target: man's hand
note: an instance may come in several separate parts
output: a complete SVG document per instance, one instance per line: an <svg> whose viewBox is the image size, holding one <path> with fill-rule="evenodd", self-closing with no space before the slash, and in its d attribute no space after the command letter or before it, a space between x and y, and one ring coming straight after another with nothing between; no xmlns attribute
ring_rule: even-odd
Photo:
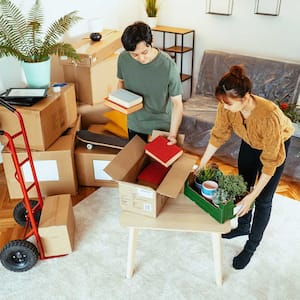
<svg viewBox="0 0 300 300"><path fill-rule="evenodd" d="M172 145L177 143L177 141L176 136L171 136L171 135L167 137L169 141L168 144L168 145Z"/></svg>

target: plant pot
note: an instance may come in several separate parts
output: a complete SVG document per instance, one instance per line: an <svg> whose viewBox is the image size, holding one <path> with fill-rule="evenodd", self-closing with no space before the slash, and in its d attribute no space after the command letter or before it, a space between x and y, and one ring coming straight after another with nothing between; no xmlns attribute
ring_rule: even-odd
<svg viewBox="0 0 300 300"><path fill-rule="evenodd" d="M148 17L147 20L147 24L151 27L149 28L153 28L157 26L158 18L156 17Z"/></svg>
<svg viewBox="0 0 300 300"><path fill-rule="evenodd" d="M300 138L300 124L296 123L292 123L295 129L295 131L293 135L294 136L298 138Z"/></svg>
<svg viewBox="0 0 300 300"><path fill-rule="evenodd" d="M195 177L194 180L194 184L196 189L199 193L200 194L201 194L201 190L202 184L199 182L197 177Z"/></svg>
<svg viewBox="0 0 300 300"><path fill-rule="evenodd" d="M36 62L30 63L26 62L22 62L22 66L25 76L27 82L27 86L30 88L45 88L49 87L50 83L50 72L51 68L50 61L51 61L50 56L47 61L41 62Z"/></svg>

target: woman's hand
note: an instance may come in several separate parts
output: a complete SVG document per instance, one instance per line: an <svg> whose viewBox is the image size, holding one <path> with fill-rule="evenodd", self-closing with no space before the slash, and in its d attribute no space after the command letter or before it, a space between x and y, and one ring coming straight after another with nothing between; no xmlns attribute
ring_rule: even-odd
<svg viewBox="0 0 300 300"><path fill-rule="evenodd" d="M251 206L254 201L255 201L256 197L251 193L249 193L239 202L235 205L237 206L241 205L241 208L237 214L238 217L240 217L246 214L252 209Z"/></svg>

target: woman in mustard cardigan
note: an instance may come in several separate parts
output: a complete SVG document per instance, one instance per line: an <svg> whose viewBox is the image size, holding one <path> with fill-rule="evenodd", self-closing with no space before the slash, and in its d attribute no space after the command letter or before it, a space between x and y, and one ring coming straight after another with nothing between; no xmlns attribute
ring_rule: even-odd
<svg viewBox="0 0 300 300"><path fill-rule="evenodd" d="M220 146L224 144L230 137L233 130L241 139L238 160L238 170L247 183L249 193L238 203L241 207L238 213L238 227L226 234L221 235L224 238L230 239L239 236L248 235L248 239L241 253L233 258L233 268L242 270L250 261L263 236L264 231L269 221L272 207L272 199L282 174L291 137L294 129L290 120L273 102L251 94L252 84L250 80L246 75L243 66L232 66L229 71L221 79L215 90L215 95L219 103L215 123L212 129L210 139L199 166L195 173L205 166ZM250 208L255 202L255 209Z"/></svg>

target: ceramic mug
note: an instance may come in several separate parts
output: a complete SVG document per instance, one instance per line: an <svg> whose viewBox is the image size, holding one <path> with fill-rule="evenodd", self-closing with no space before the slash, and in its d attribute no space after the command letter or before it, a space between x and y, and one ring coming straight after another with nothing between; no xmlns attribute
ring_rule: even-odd
<svg viewBox="0 0 300 300"><path fill-rule="evenodd" d="M209 180L205 181L204 181L201 186L201 192L203 196L209 199L212 199L218 188L218 184L214 181Z"/></svg>

